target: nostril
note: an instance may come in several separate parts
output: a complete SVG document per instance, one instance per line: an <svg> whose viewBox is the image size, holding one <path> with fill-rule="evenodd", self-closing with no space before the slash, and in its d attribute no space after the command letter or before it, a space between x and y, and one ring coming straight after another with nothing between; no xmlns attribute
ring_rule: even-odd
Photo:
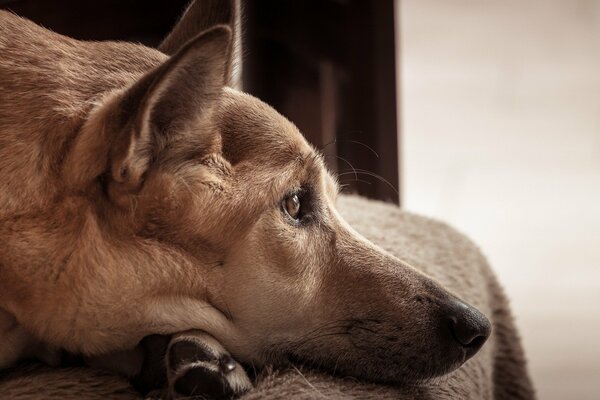
<svg viewBox="0 0 600 400"><path fill-rule="evenodd" d="M491 325L488 319L480 312L474 308L456 300L452 308L452 312L449 317L449 328L454 340L467 350L469 355L475 354L483 345L491 333Z"/></svg>
<svg viewBox="0 0 600 400"><path fill-rule="evenodd" d="M472 323L473 321L462 320L459 322L456 317L450 317L450 330L455 340L465 347L481 347L486 340L489 334L488 330L478 324Z"/></svg>
<svg viewBox="0 0 600 400"><path fill-rule="evenodd" d="M477 349L481 348L487 339L488 336L481 335L476 337L469 343L468 347Z"/></svg>

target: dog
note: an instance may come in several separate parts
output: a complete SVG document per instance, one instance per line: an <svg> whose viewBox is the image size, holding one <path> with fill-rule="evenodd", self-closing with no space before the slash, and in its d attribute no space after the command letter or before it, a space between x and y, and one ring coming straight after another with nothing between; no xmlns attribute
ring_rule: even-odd
<svg viewBox="0 0 600 400"><path fill-rule="evenodd" d="M176 334L163 346L170 391L186 394L210 373L215 383L201 389L234 396L252 385L239 362L259 366L292 362L316 365L329 371L378 382L401 383L420 381L447 374L477 353L492 332L487 317L403 261L385 252L354 231L337 213L335 203L339 188L319 152L310 146L295 126L265 103L231 87L236 9L231 1L195 1L158 50L127 42L82 42L56 34L8 12L0 11L0 322L0 367L6 368L27 357L37 357L51 364L61 361L56 349L84 355L92 363L103 364L103 354L121 352L136 365L124 374L139 374L144 356L136 356L142 338ZM201 379L192 373L197 365L204 372Z"/></svg>

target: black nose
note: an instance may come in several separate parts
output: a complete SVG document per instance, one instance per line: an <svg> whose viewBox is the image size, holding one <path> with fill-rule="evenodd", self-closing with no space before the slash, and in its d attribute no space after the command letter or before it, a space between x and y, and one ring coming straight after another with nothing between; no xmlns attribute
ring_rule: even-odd
<svg viewBox="0 0 600 400"><path fill-rule="evenodd" d="M448 314L449 326L453 339L466 350L467 357L474 355L483 345L491 333L491 325L489 320L479 311L473 307L466 304L460 301L453 299Z"/></svg>

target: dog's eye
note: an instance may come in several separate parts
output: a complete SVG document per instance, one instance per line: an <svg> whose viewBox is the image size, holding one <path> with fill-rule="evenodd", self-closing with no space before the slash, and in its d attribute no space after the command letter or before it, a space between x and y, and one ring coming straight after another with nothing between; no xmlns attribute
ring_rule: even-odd
<svg viewBox="0 0 600 400"><path fill-rule="evenodd" d="M298 194L293 194L283 199L282 207L285 213L291 218L296 221L298 221L300 216L301 203Z"/></svg>

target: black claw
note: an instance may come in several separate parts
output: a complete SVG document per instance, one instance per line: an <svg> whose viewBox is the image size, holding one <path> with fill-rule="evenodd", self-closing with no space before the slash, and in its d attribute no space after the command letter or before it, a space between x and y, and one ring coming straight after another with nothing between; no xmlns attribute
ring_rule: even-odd
<svg viewBox="0 0 600 400"><path fill-rule="evenodd" d="M236 363L234 359L229 355L224 355L220 358L219 362L220 368L223 373L229 373L233 371L236 367Z"/></svg>

